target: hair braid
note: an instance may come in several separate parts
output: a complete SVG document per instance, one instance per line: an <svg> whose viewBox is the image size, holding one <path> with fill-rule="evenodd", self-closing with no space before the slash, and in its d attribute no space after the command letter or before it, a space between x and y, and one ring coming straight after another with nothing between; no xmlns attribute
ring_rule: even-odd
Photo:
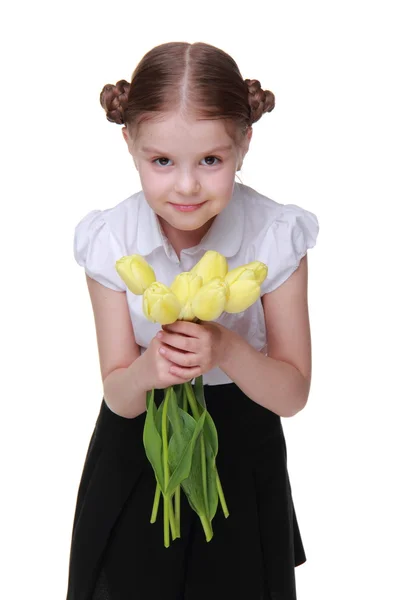
<svg viewBox="0 0 400 600"><path fill-rule="evenodd" d="M107 120L119 124L124 124L124 110L127 104L130 85L126 80L120 80L114 85L110 84L106 84L103 88L100 94L100 101L101 105L106 112Z"/></svg>

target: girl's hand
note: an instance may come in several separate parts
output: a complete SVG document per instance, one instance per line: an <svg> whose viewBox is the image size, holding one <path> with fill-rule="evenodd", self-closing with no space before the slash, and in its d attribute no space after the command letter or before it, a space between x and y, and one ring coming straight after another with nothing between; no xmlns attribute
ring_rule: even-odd
<svg viewBox="0 0 400 600"><path fill-rule="evenodd" d="M150 342L150 344L141 357L142 366L141 369L141 384L146 390L159 389L164 389L171 386L183 383L182 379L178 376L171 373L170 368L175 364L163 356L159 351L162 345L161 341L156 335Z"/></svg>
<svg viewBox="0 0 400 600"><path fill-rule="evenodd" d="M212 322L204 322L196 323L185 321L178 321L173 324L162 326L162 330L156 336L161 343L158 351L162 357L170 361L169 373L179 380L175 383L183 383L201 375L216 367L220 364L229 344L229 330L218 323Z"/></svg>

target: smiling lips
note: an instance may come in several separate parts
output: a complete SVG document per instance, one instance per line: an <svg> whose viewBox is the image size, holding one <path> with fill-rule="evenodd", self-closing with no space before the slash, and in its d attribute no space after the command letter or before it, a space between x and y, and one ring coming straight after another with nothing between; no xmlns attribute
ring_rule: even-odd
<svg viewBox="0 0 400 600"><path fill-rule="evenodd" d="M171 203L170 204L175 207L174 208L183 212L189 212L194 211L200 208L206 202L203 202L199 204L186 205L182 205Z"/></svg>

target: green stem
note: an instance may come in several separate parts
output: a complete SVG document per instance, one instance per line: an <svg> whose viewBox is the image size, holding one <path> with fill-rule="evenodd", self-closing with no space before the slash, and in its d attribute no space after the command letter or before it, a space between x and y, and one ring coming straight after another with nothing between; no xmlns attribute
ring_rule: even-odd
<svg viewBox="0 0 400 600"><path fill-rule="evenodd" d="M176 527L176 536L180 538L181 537L180 532L180 522L181 500L181 486L179 485L175 493L175 515L176 521L175 519Z"/></svg>
<svg viewBox="0 0 400 600"><path fill-rule="evenodd" d="M164 545L167 549L168 548L170 544L170 537L169 532L170 534L169 525L169 510L168 501L166 496L165 495L163 499L164 509Z"/></svg>
<svg viewBox="0 0 400 600"><path fill-rule="evenodd" d="M169 504L169 520L171 531L173 541L174 540L178 537L176 527L176 523L173 504L173 499L171 495L170 494L168 498Z"/></svg>
<svg viewBox="0 0 400 600"><path fill-rule="evenodd" d="M157 483L154 500L153 505L152 515L151 516L150 523L154 523L156 520L158 512L160 496L161 494L161 488L158 482Z"/></svg>
<svg viewBox="0 0 400 600"><path fill-rule="evenodd" d="M226 519L229 515L229 512L227 506L222 488L222 487L217 469L216 471L217 489L222 508Z"/></svg>
<svg viewBox="0 0 400 600"><path fill-rule="evenodd" d="M162 433L164 466L165 482L165 489L167 489L170 477L168 458L168 429L169 425L168 416L168 405L171 393L171 387L168 387L165 391L165 399L162 417ZM169 526L171 530L173 541L177 537L175 519L171 493L167 496L164 496L164 543L165 547L169 547Z"/></svg>
<svg viewBox="0 0 400 600"><path fill-rule="evenodd" d="M206 511L207 518L209 518L209 506L208 497L207 474L207 469L206 456L204 435L202 431L200 435L201 455L202 475L204 496Z"/></svg>
<svg viewBox="0 0 400 600"><path fill-rule="evenodd" d="M186 382L182 385L184 385L184 389L186 393L185 397L189 402L190 407L192 411L193 417L194 417L196 421L200 418L200 413L197 405L197 401L194 394L191 383L190 382Z"/></svg>
<svg viewBox="0 0 400 600"><path fill-rule="evenodd" d="M164 489L166 490L168 486L169 480L168 450L167 421L167 413L169 397L169 391L167 390L165 397L165 399L162 416L162 441L163 451L164 473ZM167 495L164 495L164 546L168 548L170 544L170 533L169 526L170 528L169 507L169 499Z"/></svg>

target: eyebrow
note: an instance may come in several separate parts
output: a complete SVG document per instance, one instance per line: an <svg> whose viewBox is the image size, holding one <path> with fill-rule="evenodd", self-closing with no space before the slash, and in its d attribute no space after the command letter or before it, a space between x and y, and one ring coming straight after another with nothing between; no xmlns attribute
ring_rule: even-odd
<svg viewBox="0 0 400 600"><path fill-rule="evenodd" d="M214 148L211 150L207 152L202 153L202 155L206 156L211 155L217 152L221 152L230 150L232 149L232 145L230 144L228 145L224 145ZM169 154L171 153L161 151L157 149L150 147L143 147L140 149L144 152L153 153L158 154L164 156Z"/></svg>

